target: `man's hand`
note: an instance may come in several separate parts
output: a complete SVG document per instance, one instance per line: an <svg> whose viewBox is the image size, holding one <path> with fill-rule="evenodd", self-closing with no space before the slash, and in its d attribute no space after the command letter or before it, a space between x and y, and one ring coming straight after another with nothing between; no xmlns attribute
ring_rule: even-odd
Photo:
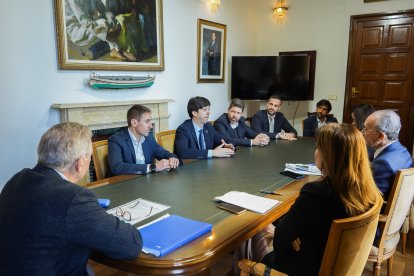
<svg viewBox="0 0 414 276"><path fill-rule="evenodd" d="M294 133L284 133L280 135L280 139L287 140L297 140L297 138L296 138Z"/></svg>
<svg viewBox="0 0 414 276"><path fill-rule="evenodd" d="M161 159L163 160L156 161L155 166L156 164L156 171L158 172L162 171L167 170L167 171L171 169L170 161L167 159Z"/></svg>
<svg viewBox="0 0 414 276"><path fill-rule="evenodd" d="M252 143L253 145L264 146L268 145L269 141L270 141L270 137L265 134L261 133L262 134L258 134L253 140Z"/></svg>
<svg viewBox="0 0 414 276"><path fill-rule="evenodd" d="M174 169L178 167L179 165L179 159L175 158L176 157L172 157L168 159L170 167L170 168Z"/></svg>
<svg viewBox="0 0 414 276"><path fill-rule="evenodd" d="M234 155L235 153L234 146L231 144L226 144L224 140L222 140L222 143L213 150L213 157L230 157Z"/></svg>
<svg viewBox="0 0 414 276"><path fill-rule="evenodd" d="M293 250L297 251L296 252L300 251L301 241L299 237L297 238L293 241L292 241L291 245L292 243Z"/></svg>

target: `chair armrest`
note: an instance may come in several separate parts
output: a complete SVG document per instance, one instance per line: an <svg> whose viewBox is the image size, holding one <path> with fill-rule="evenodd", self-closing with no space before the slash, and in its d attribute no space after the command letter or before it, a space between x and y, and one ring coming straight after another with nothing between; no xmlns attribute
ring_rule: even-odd
<svg viewBox="0 0 414 276"><path fill-rule="evenodd" d="M388 217L388 215L380 214L379 217L379 222L386 222L386 221Z"/></svg>
<svg viewBox="0 0 414 276"><path fill-rule="evenodd" d="M260 276L264 275L264 273L266 266L262 263L258 263L245 259L243 259L238 262L238 265L241 270L241 276L247 276L251 274L256 276ZM287 276L287 274L282 273L272 269L270 273L270 276Z"/></svg>

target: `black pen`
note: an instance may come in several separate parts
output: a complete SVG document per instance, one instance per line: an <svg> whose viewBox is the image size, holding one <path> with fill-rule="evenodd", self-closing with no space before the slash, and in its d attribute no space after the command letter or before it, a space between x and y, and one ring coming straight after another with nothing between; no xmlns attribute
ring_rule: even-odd
<svg viewBox="0 0 414 276"><path fill-rule="evenodd" d="M264 190L260 190L260 193L268 194L277 195L282 195L282 193L273 192Z"/></svg>

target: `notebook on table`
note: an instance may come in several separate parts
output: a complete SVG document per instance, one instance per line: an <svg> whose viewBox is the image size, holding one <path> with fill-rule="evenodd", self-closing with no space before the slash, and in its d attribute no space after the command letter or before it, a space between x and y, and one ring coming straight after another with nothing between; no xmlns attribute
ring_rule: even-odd
<svg viewBox="0 0 414 276"><path fill-rule="evenodd" d="M193 220L176 215L172 215L145 226L139 228L143 241L143 252L151 254L157 257L163 256L186 244L211 231L212 225L208 223Z"/></svg>

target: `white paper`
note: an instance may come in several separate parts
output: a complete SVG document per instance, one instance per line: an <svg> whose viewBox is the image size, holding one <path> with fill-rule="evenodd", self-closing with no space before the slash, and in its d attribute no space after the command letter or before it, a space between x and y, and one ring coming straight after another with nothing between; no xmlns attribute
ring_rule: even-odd
<svg viewBox="0 0 414 276"><path fill-rule="evenodd" d="M277 205L281 203L280 201L268 198L257 196L243 192L234 191L230 191L222 196L215 197L215 199L228 203L239 206L249 210L263 214L265 213Z"/></svg>
<svg viewBox="0 0 414 276"><path fill-rule="evenodd" d="M290 163L286 163L285 166L285 170L293 172L304 175L322 175L321 171L314 165L310 164L305 164L295 163L297 164Z"/></svg>
<svg viewBox="0 0 414 276"><path fill-rule="evenodd" d="M153 216L171 207L166 205L165 205L140 198L129 202L117 207L111 209L106 212L109 214L111 214L128 223L133 225L143 220ZM120 212L128 212L128 214L123 216L119 215L118 216L119 210L123 210ZM127 217L128 218L130 213L131 221L124 218Z"/></svg>

